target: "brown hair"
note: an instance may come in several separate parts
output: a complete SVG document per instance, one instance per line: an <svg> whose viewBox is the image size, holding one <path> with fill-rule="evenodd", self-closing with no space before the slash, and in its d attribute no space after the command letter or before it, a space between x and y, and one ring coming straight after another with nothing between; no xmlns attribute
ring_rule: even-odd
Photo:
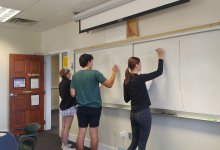
<svg viewBox="0 0 220 150"><path fill-rule="evenodd" d="M125 71L125 82L124 80L125 85L128 84L128 83L130 80L132 76L131 71L130 73L129 69L132 70L136 67L136 65L140 63L140 59L136 57L130 57L128 60L128 67Z"/></svg>
<svg viewBox="0 0 220 150"><path fill-rule="evenodd" d="M64 68L60 70L59 74L62 79L68 79L67 75L70 71L71 70L67 69Z"/></svg>

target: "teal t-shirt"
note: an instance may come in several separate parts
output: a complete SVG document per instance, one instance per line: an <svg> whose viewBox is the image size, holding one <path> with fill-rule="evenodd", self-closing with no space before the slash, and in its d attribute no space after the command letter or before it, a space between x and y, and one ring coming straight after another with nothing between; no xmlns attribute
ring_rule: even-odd
<svg viewBox="0 0 220 150"><path fill-rule="evenodd" d="M93 107L97 108L102 106L101 96L100 92L99 83L103 84L102 83L107 79L103 76L103 74L96 70L80 70L73 75L71 83L71 88L75 89L76 93L77 102L78 106Z"/></svg>

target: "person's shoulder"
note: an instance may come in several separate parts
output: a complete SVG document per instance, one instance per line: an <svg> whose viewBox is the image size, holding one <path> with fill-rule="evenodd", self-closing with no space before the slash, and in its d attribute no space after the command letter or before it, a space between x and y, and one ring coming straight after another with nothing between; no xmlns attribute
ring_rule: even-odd
<svg viewBox="0 0 220 150"><path fill-rule="evenodd" d="M64 79L62 79L59 84L63 84L65 82Z"/></svg>
<svg viewBox="0 0 220 150"><path fill-rule="evenodd" d="M135 74L134 79L139 79L145 76L147 74L138 74L140 75L136 75Z"/></svg>
<svg viewBox="0 0 220 150"><path fill-rule="evenodd" d="M90 74L95 74L99 72L96 70L90 69L92 70L88 70L86 71Z"/></svg>
<svg viewBox="0 0 220 150"><path fill-rule="evenodd" d="M101 74L101 72L97 70L92 70L93 72L97 74Z"/></svg>
<svg viewBox="0 0 220 150"><path fill-rule="evenodd" d="M64 86L67 82L67 80L66 79L62 79L60 83L59 82L59 86Z"/></svg>
<svg viewBox="0 0 220 150"><path fill-rule="evenodd" d="M74 76L72 77L80 75L82 71L80 70L76 72L72 75Z"/></svg>
<svg viewBox="0 0 220 150"><path fill-rule="evenodd" d="M62 84L62 79L59 83L59 86L63 85Z"/></svg>
<svg viewBox="0 0 220 150"><path fill-rule="evenodd" d="M60 82L64 83L68 83L72 81L68 79L64 79Z"/></svg>
<svg viewBox="0 0 220 150"><path fill-rule="evenodd" d="M146 79L145 78L149 75L147 73L145 74L141 74L137 75L134 77L134 81L139 82L144 82L142 81Z"/></svg>
<svg viewBox="0 0 220 150"><path fill-rule="evenodd" d="M133 75L129 82L136 82L140 80L142 80L143 76L143 74L138 74L140 75L134 74L136 75Z"/></svg>

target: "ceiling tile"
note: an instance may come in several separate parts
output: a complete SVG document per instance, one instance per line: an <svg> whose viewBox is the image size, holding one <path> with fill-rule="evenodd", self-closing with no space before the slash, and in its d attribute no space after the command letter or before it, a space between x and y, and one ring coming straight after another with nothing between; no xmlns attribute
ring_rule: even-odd
<svg viewBox="0 0 220 150"><path fill-rule="evenodd" d="M0 6L8 7L11 8L15 9L24 10L30 7L36 3L40 1L41 0L0 0Z"/></svg>
<svg viewBox="0 0 220 150"><path fill-rule="evenodd" d="M24 19L28 19L32 20L39 21L50 16L55 14L61 11L60 9L56 8L51 5L48 4L44 2L40 2L36 4L30 8L25 11L22 12L17 16Z"/></svg>
<svg viewBox="0 0 220 150"><path fill-rule="evenodd" d="M32 20L38 21L39 22L34 25L30 27L23 26L28 30L43 31L44 31L55 27L65 23L71 21L73 16L73 12L81 12L96 6L102 3L109 1L110 0L0 0L0 6L3 6L21 10L23 10L23 11L15 17ZM0 27L3 26L15 27L22 28L20 25L9 24L7 23L5 24L0 24Z"/></svg>
<svg viewBox="0 0 220 150"><path fill-rule="evenodd" d="M78 7L84 4L85 4L86 0L55 0L57 1L51 0L42 0L46 5L50 5L54 7L55 8L57 8L63 10L73 10L73 9Z"/></svg>
<svg viewBox="0 0 220 150"><path fill-rule="evenodd" d="M87 1L83 1L85 2L80 4L79 3L80 7L76 7L75 10L77 12L81 12L89 9L96 6L108 1L110 0L85 0Z"/></svg>
<svg viewBox="0 0 220 150"><path fill-rule="evenodd" d="M57 13L56 14L50 17L46 18L41 21L46 22L48 22L56 24L60 24L65 23L69 21L73 21L72 20L73 13L70 11L65 11Z"/></svg>
<svg viewBox="0 0 220 150"><path fill-rule="evenodd" d="M29 30L40 31L41 32L47 30L48 30L55 27L53 23L41 22L38 23L30 27L28 27Z"/></svg>

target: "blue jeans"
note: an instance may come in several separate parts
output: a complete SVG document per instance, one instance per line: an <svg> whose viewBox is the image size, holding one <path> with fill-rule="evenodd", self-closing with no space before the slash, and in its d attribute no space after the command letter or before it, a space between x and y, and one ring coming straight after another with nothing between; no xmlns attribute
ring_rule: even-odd
<svg viewBox="0 0 220 150"><path fill-rule="evenodd" d="M152 120L151 113L149 109L147 109L136 113L132 113L131 111L130 117L132 130L132 141L129 147L128 146L128 150L135 150L138 145L138 150L145 150L146 148L147 141L150 133L151 128L151 124Z"/></svg>

